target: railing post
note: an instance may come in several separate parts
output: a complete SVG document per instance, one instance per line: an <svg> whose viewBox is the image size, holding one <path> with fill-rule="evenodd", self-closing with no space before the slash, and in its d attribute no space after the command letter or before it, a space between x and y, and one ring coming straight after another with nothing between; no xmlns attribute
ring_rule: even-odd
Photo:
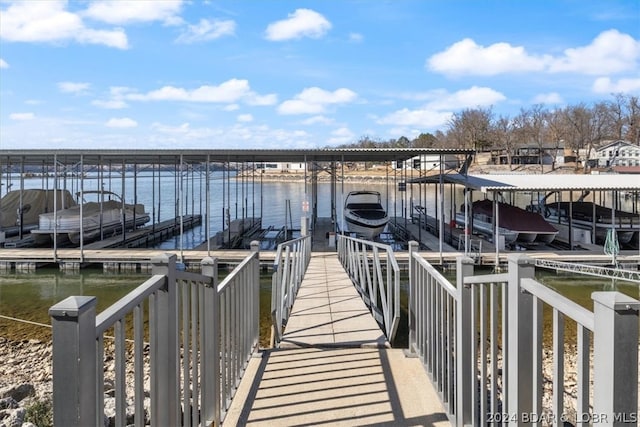
<svg viewBox="0 0 640 427"><path fill-rule="evenodd" d="M472 356L473 342L475 334L472 328L473 323L471 305L471 288L463 284L465 277L473 275L474 271L473 260L468 257L457 257L457 288L458 294L456 316L456 365L457 379L455 412L456 416L456 425L460 426L476 424L473 419L473 404L476 391L476 368L472 362L476 358Z"/></svg>
<svg viewBox="0 0 640 427"><path fill-rule="evenodd" d="M152 423L156 425L180 425L181 410L178 388L179 382L178 357L179 353L177 332L178 328L178 314L176 276L176 254L164 254L152 259L152 271L154 275L164 275L166 279L166 287L157 292L150 329L151 345L150 358L152 385L151 405Z"/></svg>
<svg viewBox="0 0 640 427"><path fill-rule="evenodd" d="M260 251L260 242L254 239L250 244L251 251L256 254L253 264L253 268L251 269L252 281L254 287L251 292L252 300L251 306L252 310L250 317L252 320L252 331L253 335L251 338L252 352L258 349L259 345L260 315L260 257L259 259Z"/></svg>
<svg viewBox="0 0 640 427"><path fill-rule="evenodd" d="M591 294L594 301L594 400L593 414L600 417L600 422L605 425L637 425L638 371L638 312L640 308L640 302L619 292L595 292Z"/></svg>
<svg viewBox="0 0 640 427"><path fill-rule="evenodd" d="M219 315L217 287L218 283L218 262L217 258L205 257L201 263L202 275L211 277L211 282L203 287L204 303L203 347L202 368L202 407L204 412L202 418L206 426L220 426L221 406L220 388Z"/></svg>
<svg viewBox="0 0 640 427"><path fill-rule="evenodd" d="M97 417L97 373L96 348L96 298L87 296L71 296L49 308L52 326L53 342L52 362L53 366L53 407L54 425L61 426L80 427L90 425L95 425L97 420L103 417Z"/></svg>
<svg viewBox="0 0 640 427"><path fill-rule="evenodd" d="M409 259L408 271L409 273L409 297L408 306L409 314L408 312L409 335L409 351L414 354L417 353L416 342L416 322L417 302L416 295L418 283L417 284L416 270L413 258L413 254L418 250L418 244L415 240L408 243Z"/></svg>
<svg viewBox="0 0 640 427"><path fill-rule="evenodd" d="M521 291L520 286L521 279L535 277L535 269L533 260L524 256L517 255L508 257L507 307L502 308L507 311L508 324L507 343L503 346L506 350L503 356L507 374L507 389L505 394L507 401L507 413L514 417L518 417L518 421L521 414L533 414L533 355L532 351L533 333L533 298L531 294Z"/></svg>

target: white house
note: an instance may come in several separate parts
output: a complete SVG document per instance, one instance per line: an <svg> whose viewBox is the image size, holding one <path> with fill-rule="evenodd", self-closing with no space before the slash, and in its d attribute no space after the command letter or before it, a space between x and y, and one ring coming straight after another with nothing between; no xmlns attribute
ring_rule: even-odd
<svg viewBox="0 0 640 427"><path fill-rule="evenodd" d="M620 140L616 140L597 148L595 154L597 161L599 167L628 166L640 166L640 146L634 145L626 141Z"/></svg>
<svg viewBox="0 0 640 427"><path fill-rule="evenodd" d="M272 162L266 162L262 163L256 163L255 167L259 170L263 170L266 172L279 172L283 173L288 172L304 172L305 168L305 163L294 163Z"/></svg>
<svg viewBox="0 0 640 427"><path fill-rule="evenodd" d="M441 155L427 155L422 155L416 156L405 161L400 161L394 162L394 169L413 169L427 171L433 170L437 171L440 167ZM461 162L456 155L450 154L446 154L441 156L444 163L444 169L455 169L461 166Z"/></svg>

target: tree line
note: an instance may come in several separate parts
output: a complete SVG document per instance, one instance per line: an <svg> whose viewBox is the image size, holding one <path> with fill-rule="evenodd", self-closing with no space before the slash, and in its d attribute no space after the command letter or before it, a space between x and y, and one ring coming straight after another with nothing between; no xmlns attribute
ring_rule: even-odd
<svg viewBox="0 0 640 427"><path fill-rule="evenodd" d="M542 104L536 104L526 108L522 107L516 116L494 114L493 107L480 108L469 108L454 113L443 131L439 130L434 133L422 133L412 140L404 136L386 141L374 140L366 136L354 143L341 146L343 148L456 148L473 149L477 151L500 150L506 154L508 164L511 164L511 157L519 147L536 147L541 155L546 150L570 149L574 154L583 153L586 160L602 141L625 140L636 145L640 145L640 97L621 94L612 94L612 99L596 102L592 104L581 103L560 108L549 108Z"/></svg>

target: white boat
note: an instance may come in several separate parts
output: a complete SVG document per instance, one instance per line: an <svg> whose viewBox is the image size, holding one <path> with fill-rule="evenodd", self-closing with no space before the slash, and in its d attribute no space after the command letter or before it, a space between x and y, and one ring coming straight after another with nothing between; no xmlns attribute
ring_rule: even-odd
<svg viewBox="0 0 640 427"><path fill-rule="evenodd" d="M88 202L55 212L40 214L38 229L31 231L37 244L45 244L50 242L55 234L59 244L68 243L79 245L82 236L83 243L87 243L103 237L108 237L120 233L124 230L132 230L150 221L150 215L146 213L142 204L124 204L119 200L101 200L97 202ZM95 193L118 197L115 193L98 191L94 192L86 192L83 194Z"/></svg>
<svg viewBox="0 0 640 427"><path fill-rule="evenodd" d="M571 225L577 228L595 231L595 243L600 244L604 244L608 230L615 229L618 241L622 246L630 248L638 248L638 236L640 229L640 216L628 212L617 210L613 214L611 209L591 202L575 201L577 202L555 202L544 204L544 215L546 219L552 223L557 223L565 225L569 224L569 213L571 210Z"/></svg>
<svg viewBox="0 0 640 427"><path fill-rule="evenodd" d="M497 202L498 210L499 233L505 236L505 243L538 244L548 244L552 242L558 233L558 230L546 221L540 214L528 211L506 203ZM493 201L486 199L473 202L471 210L474 232L493 236L495 227L493 224ZM464 224L464 214L456 214L456 221L462 221Z"/></svg>
<svg viewBox="0 0 640 427"><path fill-rule="evenodd" d="M39 214L53 212L55 206L59 209L67 208L76 205L72 195L68 190L61 190L25 189L23 190L14 190L7 193L0 201L0 232L4 233L5 237L15 236L21 233L28 233L29 231L38 227ZM54 197L58 199L54 204Z"/></svg>
<svg viewBox="0 0 640 427"><path fill-rule="evenodd" d="M375 191L352 191L347 196L345 200L344 211L344 217L349 231L361 237L372 240L381 234L387 224L389 219L387 214L381 203L381 197L379 192Z"/></svg>

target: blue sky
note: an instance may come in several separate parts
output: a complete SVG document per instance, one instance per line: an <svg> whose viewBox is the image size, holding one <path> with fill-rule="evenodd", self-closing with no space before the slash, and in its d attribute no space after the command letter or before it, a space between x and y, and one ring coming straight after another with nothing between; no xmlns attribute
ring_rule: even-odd
<svg viewBox="0 0 640 427"><path fill-rule="evenodd" d="M553 108L612 99L613 92L640 96L640 0L512 1L472 0L250 1L150 1L10 1L0 0L0 148L138 148L142 149L221 148L318 148L354 142L366 137L380 141L446 129L451 114L466 108L492 107L496 115L513 115L537 103Z"/></svg>

